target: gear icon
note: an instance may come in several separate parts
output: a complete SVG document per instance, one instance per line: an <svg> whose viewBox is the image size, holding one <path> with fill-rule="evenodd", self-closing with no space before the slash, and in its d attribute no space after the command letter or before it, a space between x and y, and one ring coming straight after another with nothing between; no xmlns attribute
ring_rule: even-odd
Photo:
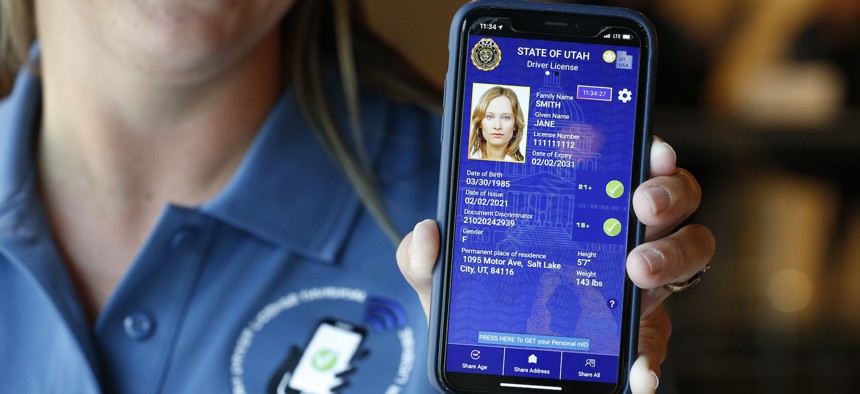
<svg viewBox="0 0 860 394"><path fill-rule="evenodd" d="M632 98L632 92L625 88L618 92L618 100L622 102L622 103L626 103L630 101Z"/></svg>

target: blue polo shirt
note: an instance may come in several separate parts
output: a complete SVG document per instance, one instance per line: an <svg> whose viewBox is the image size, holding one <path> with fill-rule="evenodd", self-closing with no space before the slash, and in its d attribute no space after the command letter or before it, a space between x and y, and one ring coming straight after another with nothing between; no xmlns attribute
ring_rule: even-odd
<svg viewBox="0 0 860 394"><path fill-rule="evenodd" d="M7 393L224 393L296 392L340 385L345 393L421 393L429 391L425 368L426 320L416 295L396 268L394 247L361 204L350 185L302 117L294 93L288 89L274 107L229 184L214 199L199 206L167 205L146 243L92 327L88 323L73 284L55 246L39 194L34 155L41 111L41 81L22 71L10 96L0 103L0 363L0 387ZM404 234L420 219L434 215L438 177L439 117L371 92L361 95L363 129L389 211Z"/></svg>

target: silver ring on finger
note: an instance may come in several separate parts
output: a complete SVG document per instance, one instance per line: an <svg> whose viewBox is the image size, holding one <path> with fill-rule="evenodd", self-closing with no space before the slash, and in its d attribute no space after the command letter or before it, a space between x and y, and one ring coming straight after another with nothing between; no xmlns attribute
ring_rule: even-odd
<svg viewBox="0 0 860 394"><path fill-rule="evenodd" d="M664 285L665 288L673 293L677 293L682 292L695 285L702 281L703 274L707 272L711 267L709 262L703 269L697 272L690 278L684 281L678 282L668 283Z"/></svg>

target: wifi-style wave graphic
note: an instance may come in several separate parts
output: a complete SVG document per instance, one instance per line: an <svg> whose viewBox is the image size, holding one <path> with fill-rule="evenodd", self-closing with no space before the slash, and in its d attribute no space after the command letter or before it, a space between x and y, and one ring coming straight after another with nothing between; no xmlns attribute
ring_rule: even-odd
<svg viewBox="0 0 860 394"><path fill-rule="evenodd" d="M375 331L387 331L400 329L408 326L408 317L404 308L397 301L385 297L371 296L368 299L364 314L364 320L366 325Z"/></svg>

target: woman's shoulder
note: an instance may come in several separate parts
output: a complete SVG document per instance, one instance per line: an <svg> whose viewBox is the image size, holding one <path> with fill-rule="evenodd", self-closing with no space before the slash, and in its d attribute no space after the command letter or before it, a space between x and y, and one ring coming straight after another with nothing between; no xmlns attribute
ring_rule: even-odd
<svg viewBox="0 0 860 394"><path fill-rule="evenodd" d="M386 142L395 142L402 145L403 149L424 150L430 150L432 154L438 156L440 151L441 114L430 108L414 103L395 98L375 90L364 90L361 96L361 116L366 138L380 139Z"/></svg>
<svg viewBox="0 0 860 394"><path fill-rule="evenodd" d="M362 100L369 100L377 105L383 107L390 120L402 122L415 125L441 126L441 114L438 110L419 103L393 97L386 93L371 89L366 89L362 91ZM436 132L440 131L437 128Z"/></svg>

